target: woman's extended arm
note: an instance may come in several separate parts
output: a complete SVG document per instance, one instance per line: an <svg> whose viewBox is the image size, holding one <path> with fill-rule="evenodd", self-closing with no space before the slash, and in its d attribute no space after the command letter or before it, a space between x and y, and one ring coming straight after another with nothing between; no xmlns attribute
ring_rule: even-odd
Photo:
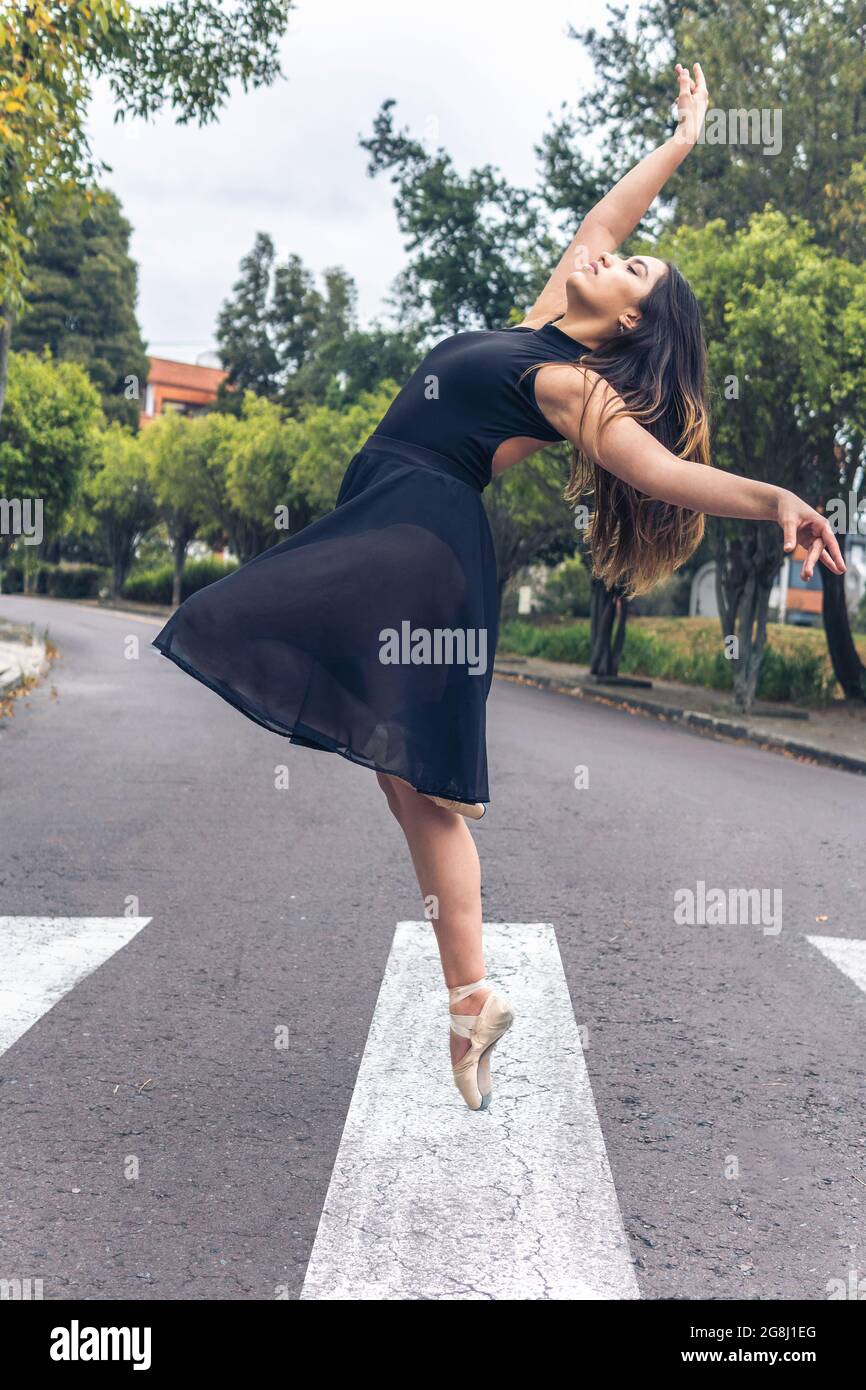
<svg viewBox="0 0 866 1390"><path fill-rule="evenodd" d="M802 568L803 579L809 580L819 559L834 573L843 574L846 568L831 524L795 494L782 488L677 457L632 417L616 417L600 432L602 414L621 399L603 379L589 369L555 364L539 369L536 375L536 400L555 430L582 450L589 458L647 496L692 510L723 517L776 522L783 530L785 551L792 551L799 542L808 552Z"/></svg>
<svg viewBox="0 0 866 1390"><path fill-rule="evenodd" d="M584 249L588 260L606 251L612 251L622 244L638 224L669 177L682 162L696 143L707 107L707 90L700 64L695 64L695 80L690 77L687 69L677 63L679 90L677 102L681 120L674 135L649 154L623 176L587 215L524 321L530 326L537 320L543 322L564 312L566 308L565 282L574 269L579 250Z"/></svg>

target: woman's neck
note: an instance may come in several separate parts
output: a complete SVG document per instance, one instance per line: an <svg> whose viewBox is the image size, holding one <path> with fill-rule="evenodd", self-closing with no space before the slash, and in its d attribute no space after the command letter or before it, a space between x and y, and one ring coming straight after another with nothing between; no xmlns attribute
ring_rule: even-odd
<svg viewBox="0 0 866 1390"><path fill-rule="evenodd" d="M575 313L567 309L563 316L554 320L554 326L581 344L593 350L613 335L609 322L603 322L596 316L583 312Z"/></svg>

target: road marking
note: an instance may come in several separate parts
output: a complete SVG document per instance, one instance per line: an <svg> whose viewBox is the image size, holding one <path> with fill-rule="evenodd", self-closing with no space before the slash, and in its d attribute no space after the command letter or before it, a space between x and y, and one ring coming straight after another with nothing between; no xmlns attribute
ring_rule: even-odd
<svg viewBox="0 0 866 1390"><path fill-rule="evenodd" d="M447 1033L447 1000L434 933L430 922L399 922L397 926L301 1294L307 1300L635 1299L640 1297L553 925L546 923L485 924L488 978L507 992L515 1007L515 1023L493 1053L494 1098L488 1112L469 1111L451 1079Z"/></svg>
<svg viewBox="0 0 866 1390"><path fill-rule="evenodd" d="M151 919L147 917L83 918L0 917L0 958L3 964L0 979L0 1053L6 1050L71 989L135 936Z"/></svg>
<svg viewBox="0 0 866 1390"><path fill-rule="evenodd" d="M854 939L812 936L805 938L862 990L866 994L866 941Z"/></svg>

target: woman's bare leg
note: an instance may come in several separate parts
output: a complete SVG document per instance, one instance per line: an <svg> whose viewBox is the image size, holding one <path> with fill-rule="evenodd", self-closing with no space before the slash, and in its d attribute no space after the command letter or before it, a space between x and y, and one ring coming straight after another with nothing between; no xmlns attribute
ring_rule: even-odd
<svg viewBox="0 0 866 1390"><path fill-rule="evenodd" d="M474 840L462 816L439 807L398 778L379 772L378 780L387 797L390 808L405 834L422 895L435 900L439 913L432 918L447 988L484 978L485 972L482 938L482 914L480 884L480 864ZM454 1013L477 1014L490 990L482 987L454 1006ZM470 1047L470 1041L449 1031L452 1062L457 1062Z"/></svg>

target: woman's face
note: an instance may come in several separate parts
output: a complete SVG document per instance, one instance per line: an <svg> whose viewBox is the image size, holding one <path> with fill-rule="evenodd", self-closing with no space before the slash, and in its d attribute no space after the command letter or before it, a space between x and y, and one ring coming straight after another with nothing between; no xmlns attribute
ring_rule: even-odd
<svg viewBox="0 0 866 1390"><path fill-rule="evenodd" d="M612 333L617 331L618 324L622 323L629 329L640 320L639 301L644 300L657 281L667 273L667 265L658 258L642 255L623 258L608 251L589 261L584 248L579 248L575 269L565 281L569 310L576 313L588 311L609 324Z"/></svg>

